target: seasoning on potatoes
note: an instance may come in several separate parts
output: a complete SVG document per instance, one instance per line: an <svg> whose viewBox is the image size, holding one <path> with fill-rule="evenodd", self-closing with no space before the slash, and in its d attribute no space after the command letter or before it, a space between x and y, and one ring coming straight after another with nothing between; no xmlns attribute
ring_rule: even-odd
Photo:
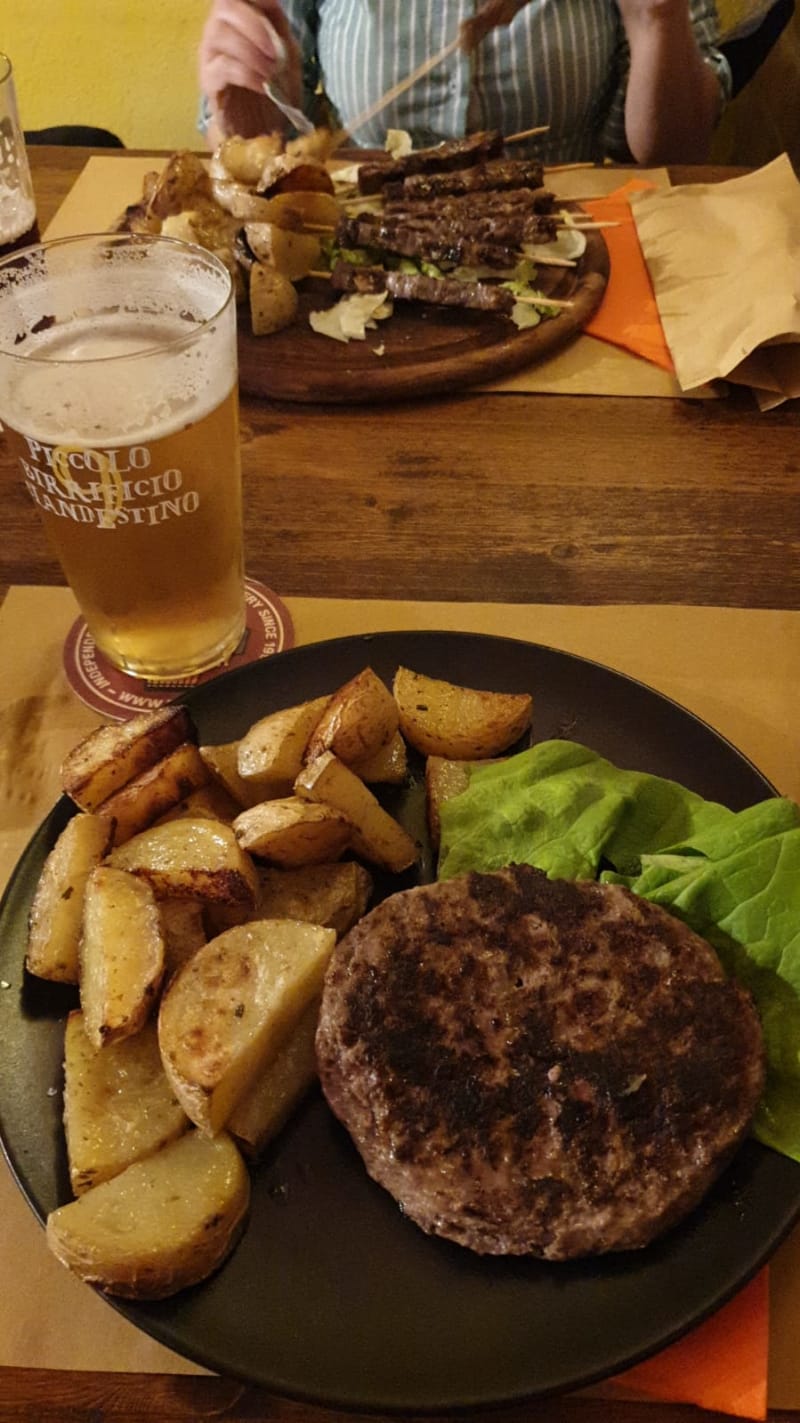
<svg viewBox="0 0 800 1423"><path fill-rule="evenodd" d="M314 228L335 228L341 217L341 210L335 197L331 193L315 190L283 192L267 200L267 210L265 220L280 227L297 230Z"/></svg>
<svg viewBox="0 0 800 1423"><path fill-rule="evenodd" d="M252 330L255 335L265 335L272 334L291 324L297 313L299 302L297 292L289 279L273 267L255 264L250 275L250 309Z"/></svg>
<svg viewBox="0 0 800 1423"><path fill-rule="evenodd" d="M82 1279L115 1296L136 1299L162 1299L207 1278L231 1252L244 1229L250 1200L250 1178L240 1154L230 1137L223 1135L212 1140L197 1131L189 1131L147 1158L135 1162L114 1177L91 1188L75 1200L51 1212L47 1219L47 1241L56 1258Z"/></svg>
<svg viewBox="0 0 800 1423"><path fill-rule="evenodd" d="M250 248L257 262L273 267L291 281L300 280L319 264L321 257L321 246L319 238L307 232L297 231L268 222L246 223L245 235Z"/></svg>
<svg viewBox="0 0 800 1423"><path fill-rule="evenodd" d="M443 757L450 760L486 759L497 756L509 748L529 726L532 718L532 699L529 694L500 693L463 687L400 667L394 676L393 689L399 712L401 732L410 744L423 754Z"/></svg>

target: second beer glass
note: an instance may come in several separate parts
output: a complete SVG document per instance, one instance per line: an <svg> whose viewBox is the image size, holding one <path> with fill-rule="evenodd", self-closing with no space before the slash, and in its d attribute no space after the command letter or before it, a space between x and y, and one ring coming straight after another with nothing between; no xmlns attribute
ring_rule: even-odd
<svg viewBox="0 0 800 1423"><path fill-rule="evenodd" d="M22 475L100 651L115 665L138 677L158 681L190 676L226 660L245 629L235 317L231 277L222 263L200 249L167 238L104 234L66 239L28 249L0 263L0 416Z"/></svg>
<svg viewBox="0 0 800 1423"><path fill-rule="evenodd" d="M38 240L35 203L23 132L20 125L11 60L0 51L0 257L13 250Z"/></svg>

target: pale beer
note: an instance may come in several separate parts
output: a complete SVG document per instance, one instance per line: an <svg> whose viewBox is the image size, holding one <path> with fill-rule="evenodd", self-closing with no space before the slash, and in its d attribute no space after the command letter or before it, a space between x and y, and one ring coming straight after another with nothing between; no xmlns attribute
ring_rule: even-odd
<svg viewBox="0 0 800 1423"><path fill-rule="evenodd" d="M191 675L224 661L236 647L245 628L234 310L230 279L222 265L197 249L162 238L73 239L81 251L68 252L69 241L29 250L34 266L27 289L23 277L10 282L26 324L5 319L4 267L0 265L0 415L23 478L100 651L116 665L142 678L168 680ZM89 260L82 282L77 280L81 260ZM6 264L6 272L19 266L18 256ZM203 294L210 277L217 290Z"/></svg>

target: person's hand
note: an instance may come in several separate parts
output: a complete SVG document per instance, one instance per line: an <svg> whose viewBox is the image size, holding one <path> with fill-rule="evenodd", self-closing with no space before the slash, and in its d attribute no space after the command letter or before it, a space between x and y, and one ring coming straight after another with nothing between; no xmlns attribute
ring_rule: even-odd
<svg viewBox="0 0 800 1423"><path fill-rule="evenodd" d="M263 82L275 82L290 101L299 107L301 103L301 55L278 0L214 0L203 31L199 51L199 71L200 85L210 104L216 129L221 133L248 133L282 125L282 119L275 123L276 110L263 98Z"/></svg>

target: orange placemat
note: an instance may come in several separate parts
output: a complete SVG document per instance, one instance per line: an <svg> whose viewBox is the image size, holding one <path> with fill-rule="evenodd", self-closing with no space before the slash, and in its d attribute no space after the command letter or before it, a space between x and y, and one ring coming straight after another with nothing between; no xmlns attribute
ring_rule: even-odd
<svg viewBox="0 0 800 1423"><path fill-rule="evenodd" d="M607 196L583 202L581 206L597 220L617 224L603 230L610 257L610 277L603 302L585 328L585 333L621 347L657 365L667 372L674 373L674 366L663 332L652 284L639 241L628 198L632 193L654 189L654 183L635 177Z"/></svg>
<svg viewBox="0 0 800 1423"><path fill-rule="evenodd" d="M611 1380L601 1391L609 1396L647 1397L659 1401L683 1402L745 1418L765 1419L767 1410L769 1338L769 1270L764 1269L720 1311L679 1341L642 1363Z"/></svg>

